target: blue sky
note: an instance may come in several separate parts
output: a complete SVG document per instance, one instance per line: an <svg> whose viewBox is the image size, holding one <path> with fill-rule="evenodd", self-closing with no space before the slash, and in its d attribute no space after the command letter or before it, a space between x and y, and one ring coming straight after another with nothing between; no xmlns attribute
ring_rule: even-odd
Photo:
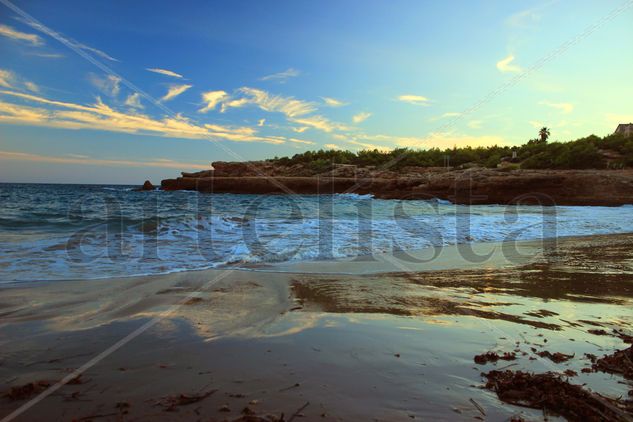
<svg viewBox="0 0 633 422"><path fill-rule="evenodd" d="M139 183L148 178L156 183L179 172L207 168L211 161L260 159L322 148L350 149L411 147L420 148L522 143L535 136L539 126L550 126L553 140L565 141L593 133L603 135L613 132L618 123L633 121L633 56L629 53L633 35L633 9L631 1L345 1L245 1L155 2L16 1L0 3L0 182ZM574 40L578 41L552 55L559 47Z"/></svg>

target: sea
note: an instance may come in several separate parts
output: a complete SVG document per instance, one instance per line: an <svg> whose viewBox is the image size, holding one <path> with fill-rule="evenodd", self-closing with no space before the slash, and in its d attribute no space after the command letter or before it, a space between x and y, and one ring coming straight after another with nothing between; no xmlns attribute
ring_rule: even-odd
<svg viewBox="0 0 633 422"><path fill-rule="evenodd" d="M360 257L465 243L557 238L568 236L633 232L632 206L607 207L500 205L457 205L438 199L404 201L377 199L369 195L344 194L332 195L268 195L212 194L184 191L136 191L137 186L106 185L12 184L0 184L0 282L5 283L83 279L87 280L228 267L256 270L282 262L333 259L345 260Z"/></svg>

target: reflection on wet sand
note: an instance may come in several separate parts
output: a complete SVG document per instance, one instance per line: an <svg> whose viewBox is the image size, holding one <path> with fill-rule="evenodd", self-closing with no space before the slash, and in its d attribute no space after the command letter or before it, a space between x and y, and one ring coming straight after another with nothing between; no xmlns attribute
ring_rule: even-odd
<svg viewBox="0 0 633 422"><path fill-rule="evenodd" d="M489 319L498 319L543 328L560 329L560 323L567 325L574 323L561 319L555 322L543 322L543 318L553 320L567 306L579 303L612 304L616 315L633 300L633 259L629 258L633 243L626 235L607 238L561 241L533 263L517 267L490 269L400 273L384 275L348 276L294 276L292 285L294 293L306 307L336 313L379 313L406 316L463 315ZM533 309L535 298L545 303L554 301L561 310Z"/></svg>

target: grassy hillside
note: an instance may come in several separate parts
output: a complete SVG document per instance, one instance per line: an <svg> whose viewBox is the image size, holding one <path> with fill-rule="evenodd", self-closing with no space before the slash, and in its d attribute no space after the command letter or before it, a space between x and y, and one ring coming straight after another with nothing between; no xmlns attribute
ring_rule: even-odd
<svg viewBox="0 0 633 422"><path fill-rule="evenodd" d="M352 164L360 166L380 166L391 162L390 169L396 170L405 166L438 167L446 165L446 157L449 157L450 166L476 165L494 168L506 157L511 157L513 151L517 151L517 159L513 161L522 168L535 169L562 169L617 168L633 166L633 138L614 134L602 138L594 135L568 142L550 142L538 139L534 139L518 147L496 146L471 148L471 147L449 149L442 150L437 148L418 150L402 148L387 152L375 150L365 150L356 152L336 150L326 150L310 151L289 157L278 157L268 160L280 165L290 166L296 164L303 164L317 171L326 171L334 164Z"/></svg>

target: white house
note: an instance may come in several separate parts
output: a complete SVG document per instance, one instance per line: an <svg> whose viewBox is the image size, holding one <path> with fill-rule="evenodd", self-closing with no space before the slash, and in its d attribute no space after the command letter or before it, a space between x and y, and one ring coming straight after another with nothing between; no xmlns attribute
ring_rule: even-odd
<svg viewBox="0 0 633 422"><path fill-rule="evenodd" d="M616 134L622 134L625 136L629 136L633 135L633 123L628 123L630 124L619 124L615 131Z"/></svg>

